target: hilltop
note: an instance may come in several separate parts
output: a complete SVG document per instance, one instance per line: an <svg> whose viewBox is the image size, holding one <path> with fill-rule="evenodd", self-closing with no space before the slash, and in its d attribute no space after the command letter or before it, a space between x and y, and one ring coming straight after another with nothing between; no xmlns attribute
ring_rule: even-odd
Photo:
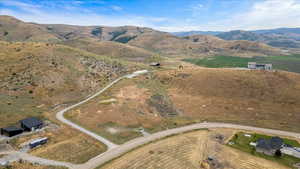
<svg viewBox="0 0 300 169"><path fill-rule="evenodd" d="M26 23L12 17L6 16L0 16L1 25L0 26L0 40L11 41L43 41L66 44L75 47L73 46L99 54L106 54L109 56L124 58L128 60L132 58L131 53L141 53L140 57L148 57L154 53L166 56L195 57L201 57L214 54L221 55L247 56L260 55L282 55L281 51L275 48L255 42L232 42L209 37L212 43L206 44L204 40L203 43L188 40L186 37L178 37L168 33L162 32L148 28L129 26L116 27L96 26L83 26L46 24ZM117 48L126 52L113 52L112 50ZM92 47L88 49L83 45L87 43ZM99 43L100 42L117 42L115 43ZM116 43L126 44L127 45L118 45ZM97 46L100 48L96 50ZM244 46L251 46L249 48Z"/></svg>

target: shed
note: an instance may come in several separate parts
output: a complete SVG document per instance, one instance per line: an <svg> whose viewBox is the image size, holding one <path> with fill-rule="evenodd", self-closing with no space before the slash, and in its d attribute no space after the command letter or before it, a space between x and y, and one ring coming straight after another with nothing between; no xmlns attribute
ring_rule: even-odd
<svg viewBox="0 0 300 169"><path fill-rule="evenodd" d="M30 117L20 121L21 127L26 131L32 131L37 129L41 129L43 126L43 121L39 119L34 117Z"/></svg>
<svg viewBox="0 0 300 169"><path fill-rule="evenodd" d="M2 128L1 129L1 135L5 135L6 136L11 137L21 134L23 131L23 129L13 126L8 126L10 127Z"/></svg>

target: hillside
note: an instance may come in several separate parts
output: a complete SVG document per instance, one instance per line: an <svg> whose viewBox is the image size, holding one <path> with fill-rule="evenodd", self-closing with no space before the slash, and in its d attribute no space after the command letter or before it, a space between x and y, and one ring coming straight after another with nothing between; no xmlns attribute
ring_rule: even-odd
<svg viewBox="0 0 300 169"><path fill-rule="evenodd" d="M161 74L160 79L164 84L168 86L168 93L175 106L183 112L184 116L203 119L209 121L218 121L239 123L264 127L288 130L299 132L300 128L297 124L300 119L299 113L300 83L300 76L294 73L282 72L247 71L224 69L210 69L188 68L183 71L174 74L167 72Z"/></svg>
<svg viewBox="0 0 300 169"><path fill-rule="evenodd" d="M207 35L198 35L180 38L166 33L151 32L143 34L128 42L128 44L156 52L160 52L161 53L169 56L186 57L194 57L216 55L243 56L249 57L259 55L263 56L270 55L282 55L281 51L277 49L261 43L252 42L248 41L226 41L213 36Z"/></svg>
<svg viewBox="0 0 300 169"><path fill-rule="evenodd" d="M8 16L0 16L0 40L11 41L57 41L58 39L54 34L48 33L44 27L36 24L28 23L23 22L15 18Z"/></svg>
<svg viewBox="0 0 300 169"><path fill-rule="evenodd" d="M213 35L225 40L243 40L254 41L268 44L269 45L274 47L291 48L300 48L300 28L277 28L279 29L259 30L250 31L236 30L227 32L209 31L200 31L180 32L171 33L173 34L180 37L198 35Z"/></svg>
<svg viewBox="0 0 300 169"><path fill-rule="evenodd" d="M11 41L45 41L70 45L71 46L80 48L98 54L121 58L125 58L127 60L146 60L154 52L165 56L196 57L211 55L228 55L239 56L268 55L279 55L283 54L279 50L254 42L241 42L221 41L219 39L211 38L211 43L202 43L191 41L185 37L183 38L175 36L171 34L158 31L148 28L129 26L116 27L92 26L54 25L56 24L48 25L23 22L12 17L4 16L0 16L1 20L1 25L0 29L2 36L0 36L0 40ZM101 42L119 42L127 45L119 45L115 43L98 43ZM80 44L89 44L88 48ZM133 56L126 55L131 53ZM117 53L114 49L118 49ZM126 52L120 52L124 50Z"/></svg>
<svg viewBox="0 0 300 169"><path fill-rule="evenodd" d="M123 143L133 138L140 136L135 129L141 127L145 128L149 132L156 132L161 130L173 128L197 122L209 121L210 122L224 122L292 131L299 132L300 128L298 124L300 119L299 113L300 79L299 74L284 72L269 72L226 69L214 69L202 68L185 65L183 70L166 70L152 73L145 77L141 77L122 81L92 101L73 110L67 113L66 117L84 127L104 136L114 142L119 143ZM104 100L108 102L101 102Z"/></svg>
<svg viewBox="0 0 300 169"><path fill-rule="evenodd" d="M96 54L101 55L107 56L113 58L122 59L126 60L131 61L141 62L150 61L151 59L155 54L152 52L145 50L146 49L136 47L121 43L119 43L111 41L97 41L99 40L88 38L90 39L84 38L79 38L77 39L69 40L62 42L62 44L76 48L82 49Z"/></svg>
<svg viewBox="0 0 300 169"><path fill-rule="evenodd" d="M129 70L128 64L102 56L97 55L66 46L54 44L26 42L28 43L18 42L14 43L0 42L0 95L1 117L1 127L16 120L29 115L39 116L43 116L42 112L55 105L75 101L102 87L107 82L125 73Z"/></svg>
<svg viewBox="0 0 300 169"><path fill-rule="evenodd" d="M225 40L245 40L261 42L275 47L292 48L300 48L300 33L299 29L295 28L296 29L283 29L252 31L239 31L241 30L236 31L232 31L218 34L217 36Z"/></svg>

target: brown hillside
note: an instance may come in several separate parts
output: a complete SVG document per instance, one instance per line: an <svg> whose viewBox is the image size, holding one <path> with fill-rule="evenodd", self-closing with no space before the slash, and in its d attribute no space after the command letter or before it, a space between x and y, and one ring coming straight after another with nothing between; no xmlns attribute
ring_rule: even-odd
<svg viewBox="0 0 300 169"><path fill-rule="evenodd" d="M244 56L248 57L255 56L278 55L282 54L280 50L261 43L246 41L227 41L211 36L203 36L199 35L195 36L180 38L173 35L148 28L129 26L116 27L92 26L54 25L56 24L48 25L26 23L18 20L12 17L4 16L0 16L1 25L0 26L0 40L13 41L60 41L77 40L83 38L87 41L92 41L89 43L93 43L94 49L90 50L92 52L102 53L103 50L96 50L97 46L94 42L97 41L114 41L149 50L152 52L157 52L163 55L171 56L190 57L198 57L212 55L221 55ZM107 52L103 52L110 54L115 53L115 51L108 51L117 46L113 45L107 47ZM119 46L120 50L124 48L124 46ZM139 50L135 52L142 52Z"/></svg>
<svg viewBox="0 0 300 169"><path fill-rule="evenodd" d="M156 32L149 33L145 33L128 42L129 44L135 46L158 52L168 55L174 56L191 57L195 57L211 55L218 55L241 56L249 56L247 57L256 56L277 55L281 55L281 51L277 49L261 43L246 41L226 41L213 36L200 35L188 37L180 38L166 33Z"/></svg>
<svg viewBox="0 0 300 169"><path fill-rule="evenodd" d="M127 65L115 60L69 47L61 45L54 45L42 43L23 43L19 42L15 43L0 42L0 94L1 118L1 126L16 120L20 117L31 115L38 115L37 112L42 112L43 108L66 102L75 101L100 88L108 81L119 76L127 71Z"/></svg>
<svg viewBox="0 0 300 169"><path fill-rule="evenodd" d="M83 126L100 134L105 136L115 142L122 143L138 136L134 129L142 126L150 132L154 132L197 122L209 121L210 122L223 122L278 129L299 132L300 128L299 124L300 120L300 75L286 72L275 72L253 71L226 69L189 68L185 66L184 70L179 71L171 70L160 71L146 76L133 79L128 79L120 82L100 96L86 104L79 107L67 113L65 116ZM109 129L117 130L117 133L113 132ZM107 100L104 104L103 100Z"/></svg>
<svg viewBox="0 0 300 169"><path fill-rule="evenodd" d="M165 72L160 75L160 79L169 86L168 92L177 108L181 109L186 116L211 121L222 121L254 125L271 128L279 128L287 130L300 131L299 125L300 119L299 110L300 112L300 76L297 74L285 72L246 71L222 69L188 69L184 71L176 73Z"/></svg>
<svg viewBox="0 0 300 169"><path fill-rule="evenodd" d="M155 54L151 52L144 49L132 46L125 44L109 41L98 41L94 39L79 38L79 39L70 40L68 41L64 41L63 44L73 47L85 50L99 55L103 55L108 56L114 58L122 59L132 61L139 61L143 62L149 60L150 60L151 57L155 55Z"/></svg>
<svg viewBox="0 0 300 169"><path fill-rule="evenodd" d="M11 41L56 41L59 39L54 35L52 34L47 32L45 28L36 24L28 23L23 22L15 18L8 16L0 16L0 40Z"/></svg>

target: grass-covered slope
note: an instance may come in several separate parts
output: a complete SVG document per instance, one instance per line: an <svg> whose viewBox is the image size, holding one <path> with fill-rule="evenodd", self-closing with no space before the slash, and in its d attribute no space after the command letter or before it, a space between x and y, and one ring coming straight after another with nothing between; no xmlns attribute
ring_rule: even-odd
<svg viewBox="0 0 300 169"><path fill-rule="evenodd" d="M160 80L168 86L168 92L171 99L176 108L182 110L184 116L192 117L194 119L223 122L237 123L268 128L274 128L283 130L287 130L299 132L300 128L298 124L300 120L300 116L298 112L300 111L300 75L295 73L281 72L250 71L246 70L234 70L226 69L186 68L180 72L166 72L161 74Z"/></svg>
<svg viewBox="0 0 300 169"><path fill-rule="evenodd" d="M51 106L67 102L75 101L100 88L108 81L115 78L128 71L128 64L120 61L111 59L107 57L97 55L66 46L42 43L23 43L19 42L15 43L0 42L0 107L0 127L16 122L20 118L28 116L43 116L43 111L48 109Z"/></svg>
<svg viewBox="0 0 300 169"><path fill-rule="evenodd" d="M88 38L81 38L72 40L66 41L64 41L63 44L73 47L85 50L99 55L103 55L118 59L121 59L131 61L135 61L144 62L149 60L155 55L154 53L141 48L136 47L125 44L109 41L97 41L96 39Z"/></svg>

